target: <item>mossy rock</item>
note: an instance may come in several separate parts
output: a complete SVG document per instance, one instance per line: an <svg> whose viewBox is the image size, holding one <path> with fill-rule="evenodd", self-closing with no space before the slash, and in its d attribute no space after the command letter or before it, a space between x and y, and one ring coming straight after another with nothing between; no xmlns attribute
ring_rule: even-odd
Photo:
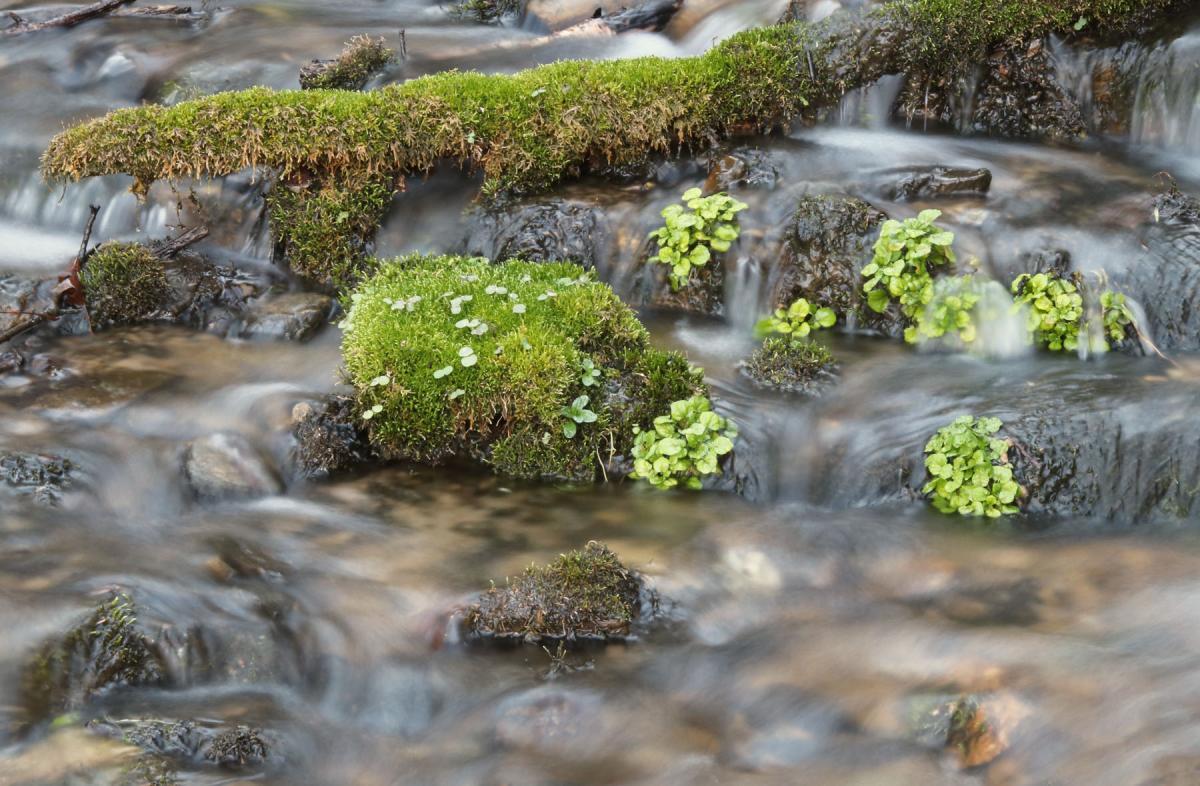
<svg viewBox="0 0 1200 786"><path fill-rule="evenodd" d="M169 309L173 295L163 262L145 246L137 243L109 242L100 246L88 255L80 276L89 314L94 326L131 325L159 318Z"/></svg>
<svg viewBox="0 0 1200 786"><path fill-rule="evenodd" d="M584 549L569 552L543 567L530 566L521 576L509 581L504 588L492 587L468 610L465 620L466 630L473 636L491 639L510 639L528 642L624 639L631 635L632 626L639 616L642 581L638 575L624 567L614 553L602 544L591 542Z"/></svg>
<svg viewBox="0 0 1200 786"><path fill-rule="evenodd" d="M496 22L502 19L519 17L524 11L525 0L461 0L451 5L451 14L459 18L472 20L484 23Z"/></svg>
<svg viewBox="0 0 1200 786"><path fill-rule="evenodd" d="M164 674L161 664L137 626L137 620L133 603L127 595L119 594L100 606L85 620L73 628L60 640L47 643L24 671L22 687L22 701L31 719L38 719L81 707L94 697L120 685L154 685L162 683Z"/></svg>
<svg viewBox="0 0 1200 786"><path fill-rule="evenodd" d="M326 89L361 90L369 80L394 61L395 52L386 47L383 39L373 39L368 36L356 36L349 41L337 59L325 61L315 60L301 70L299 81L302 89Z"/></svg>
<svg viewBox="0 0 1200 786"><path fill-rule="evenodd" d="M835 382L837 365L832 354L823 345L811 342L795 342L786 338L768 337L754 352L749 359L738 366L740 372L761 387L790 393L817 394Z"/></svg>
<svg viewBox="0 0 1200 786"><path fill-rule="evenodd" d="M632 445L634 424L646 428L677 399L708 393L702 380L681 355L650 348L646 329L607 285L596 282L578 266L564 263L489 262L480 258L411 256L387 262L352 295L342 350L348 374L357 391L357 410L376 452L385 459L438 463L453 457L490 463L497 472L518 477L591 481L617 467ZM565 413L577 401L589 416L573 419Z"/></svg>

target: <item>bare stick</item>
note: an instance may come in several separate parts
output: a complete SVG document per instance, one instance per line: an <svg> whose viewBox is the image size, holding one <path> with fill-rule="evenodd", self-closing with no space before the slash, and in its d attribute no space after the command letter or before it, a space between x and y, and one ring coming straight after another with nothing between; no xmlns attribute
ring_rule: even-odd
<svg viewBox="0 0 1200 786"><path fill-rule="evenodd" d="M167 259L175 256L189 246L205 238L209 233L208 227L198 226L187 230L174 238L157 242L150 244L150 249L154 256L160 259Z"/></svg>
<svg viewBox="0 0 1200 786"><path fill-rule="evenodd" d="M41 31L46 29L71 27L87 20L111 13L121 6L135 1L133 0L102 0L100 1L54 18L42 22L32 23L27 23L22 20L20 24L13 25L0 31L1 35L16 35Z"/></svg>

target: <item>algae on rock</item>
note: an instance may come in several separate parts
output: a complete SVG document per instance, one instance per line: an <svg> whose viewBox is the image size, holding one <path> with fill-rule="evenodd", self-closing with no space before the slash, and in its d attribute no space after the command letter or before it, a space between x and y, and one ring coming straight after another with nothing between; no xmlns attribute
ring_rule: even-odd
<svg viewBox="0 0 1200 786"><path fill-rule="evenodd" d="M533 643L546 640L619 639L630 636L632 625L639 616L642 581L638 575L625 567L611 550L593 540L584 549L568 552L546 566L527 568L524 573L502 588L493 586L468 610L465 620L466 630L473 635L486 638L515 639Z"/></svg>
<svg viewBox="0 0 1200 786"><path fill-rule="evenodd" d="M650 348L646 329L608 286L594 281L579 266L561 263L537 264L513 261L497 265L478 258L411 256L387 262L352 295L342 350L348 374L357 391L358 410L375 451L384 458L437 463L453 457L488 462L500 473L526 478L560 478L592 482L599 473L618 472L618 459L629 455L635 425L645 428L675 400L707 392L702 380L680 355ZM585 398L581 406L595 418L569 421L577 428L564 428L570 406Z"/></svg>

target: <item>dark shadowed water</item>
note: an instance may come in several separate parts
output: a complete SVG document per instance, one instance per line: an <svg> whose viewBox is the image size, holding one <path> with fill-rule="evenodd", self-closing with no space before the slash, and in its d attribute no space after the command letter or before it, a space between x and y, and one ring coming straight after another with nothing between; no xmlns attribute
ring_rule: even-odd
<svg viewBox="0 0 1200 786"><path fill-rule="evenodd" d="M1145 53L1152 72L1131 134L1073 150L949 137L856 121L869 95L822 126L761 143L778 175L775 189L740 189L745 237L728 269L726 320L645 312L656 344L684 349L707 372L721 409L742 424L738 461L751 495L662 493L632 484L592 488L520 484L478 473L394 467L319 485L288 478L292 405L336 387L339 335L332 325L308 344L233 341L173 328L129 329L41 342L38 374L0 376L0 449L65 454L80 471L55 508L0 484L0 784L114 784L131 750L68 723L21 737L20 670L43 639L61 632L116 587L135 597L143 624L169 641L196 641L222 668L205 672L176 652L174 689L120 691L87 710L86 717L195 719L263 727L275 753L273 766L248 778L217 769L180 776L188 784L828 784L870 786L949 784L1200 784L1200 508L1183 504L1200 492L1193 470L1200 452L1200 359L1179 352L1171 365L1147 356L1053 357L1022 351L1008 325L989 327L983 357L917 351L895 342L843 334L830 340L844 367L840 384L819 401L779 397L753 388L735 369L748 351L787 219L804 194L871 193L882 169L935 163L991 169L990 196L937 202L964 255L1005 276L1024 252L1053 247L1116 279L1145 262L1146 205L1164 166L1195 192L1200 183L1195 31ZM333 55L351 34L406 35L409 57L386 77L393 80L456 66L506 71L563 57L690 54L739 29L776 19L784 2L696 3L664 34L547 44L538 31L468 25L419 0L328 3L229 0L202 22L112 19L34 38L0 41L0 270L11 273L60 271L74 254L89 202L105 205L94 239L164 235L178 220L169 188L139 206L114 177L51 191L40 181L36 156L60 127L120 106L260 84L289 88L308 57ZM1035 518L1018 525L980 525L938 516L906 489L926 438L958 413L1015 418L1037 411L1069 419L1085 446L1091 433L1116 434L1113 451L1084 453L1079 474L1099 489L1106 516ZM461 642L447 617L482 587L596 539L646 574L663 599L662 617L628 645L553 655L536 647L494 650ZM603 205L604 229L593 238L598 273L624 295L638 291L637 257L660 209L705 176L684 170L669 188L582 182L561 195ZM245 434L281 468L288 491L249 502L198 505L186 491L179 464L187 441L222 430ZM380 254L453 249L465 243L474 185L446 171L398 198L379 240ZM968 769L913 728L921 703L967 693L984 697L1008 749L988 767ZM194 186L218 222L205 252L249 267L270 265L256 191L239 178ZM1180 461L1176 504L1139 505L1140 478L1170 459ZM899 217L929 206L872 196L875 205ZM1138 435L1163 433L1164 423L1177 440L1147 445Z"/></svg>

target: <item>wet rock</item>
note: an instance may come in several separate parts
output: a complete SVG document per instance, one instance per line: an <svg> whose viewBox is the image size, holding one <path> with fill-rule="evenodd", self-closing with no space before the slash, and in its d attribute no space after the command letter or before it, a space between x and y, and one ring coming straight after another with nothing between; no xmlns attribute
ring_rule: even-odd
<svg viewBox="0 0 1200 786"><path fill-rule="evenodd" d="M944 749L953 754L962 768L966 769L985 765L996 759L1011 745L1012 737L1024 719L1031 714L1030 708L1014 694L1004 691L993 694L967 695L957 696L933 695L914 697L911 701L912 732L917 741L931 748Z"/></svg>
<svg viewBox="0 0 1200 786"><path fill-rule="evenodd" d="M205 755L208 761L227 768L241 768L261 764L268 756L268 747L259 731L242 725L224 730L212 737Z"/></svg>
<svg viewBox="0 0 1200 786"><path fill-rule="evenodd" d="M985 62L981 76L973 68L969 71L918 74L910 76L897 101L898 110L909 124L948 126L961 132L971 131L1009 138L1070 141L1079 139L1085 131L1081 108L1069 90L1059 83L1054 66L1042 40L1030 42L1017 42L994 49Z"/></svg>
<svg viewBox="0 0 1200 786"><path fill-rule="evenodd" d="M13 373L21 370L25 362L23 355L17 351L7 350L0 353L0 375Z"/></svg>
<svg viewBox="0 0 1200 786"><path fill-rule="evenodd" d="M867 307L862 291L861 269L870 261L879 226L886 218L885 214L858 198L838 196L809 196L801 200L785 233L785 244L780 263L772 273L769 283L772 307L785 307L801 297L813 303L830 307L850 320L850 327L869 330L897 338L903 334L904 320L895 306L879 315Z"/></svg>
<svg viewBox="0 0 1200 786"><path fill-rule="evenodd" d="M254 446L239 434L219 433L197 439L189 444L184 457L184 474L195 495L200 499L213 500L254 497L276 494L282 491L282 483Z"/></svg>
<svg viewBox="0 0 1200 786"><path fill-rule="evenodd" d="M541 201L510 204L474 211L468 218L468 232L464 247L466 254L495 260L518 259L534 262L573 261L590 270L596 267L606 240L606 227L601 209L597 205L557 198Z"/></svg>
<svg viewBox="0 0 1200 786"><path fill-rule="evenodd" d="M627 0L529 0L525 5L526 16L540 24L550 31L562 30L594 18L599 10L601 16L608 16L617 13L630 4Z"/></svg>
<svg viewBox="0 0 1200 786"><path fill-rule="evenodd" d="M786 339L775 337L766 339L763 345L756 349L750 358L739 365L739 371L758 386L783 392L807 394L818 394L836 381L836 364L831 354L821 344L792 342Z"/></svg>
<svg viewBox="0 0 1200 786"><path fill-rule="evenodd" d="M714 153L709 158L705 190L710 193L728 190L735 186L762 188L772 191L777 185L779 174L771 162L769 154L761 150L750 148L741 148L736 150Z"/></svg>
<svg viewBox="0 0 1200 786"><path fill-rule="evenodd" d="M1032 577L1025 577L1012 581L968 584L964 586L956 586L929 597L916 599L909 603L917 610L935 614L956 622L972 625L998 625L1029 626L1037 624L1041 620L1042 590L1040 582Z"/></svg>
<svg viewBox="0 0 1200 786"><path fill-rule="evenodd" d="M282 580L290 571L290 566L250 543L229 536L222 536L215 539L212 544L216 554L209 564L210 572L221 581L229 581L235 578L259 579L274 582Z"/></svg>
<svg viewBox="0 0 1200 786"><path fill-rule="evenodd" d="M248 337L278 339L293 341L305 341L315 335L328 320L335 306L335 301L327 295L316 293L295 292L269 297L255 301L248 307L239 336Z"/></svg>
<svg viewBox="0 0 1200 786"><path fill-rule="evenodd" d="M675 291L669 281L668 266L647 262L647 277L650 281L653 293L650 299L651 304L657 308L709 316L721 316L725 313L724 298L724 288L725 271L723 255L716 256L702 267L694 269L686 285Z"/></svg>
<svg viewBox="0 0 1200 786"><path fill-rule="evenodd" d="M0 279L0 333L26 320L32 314L49 312L54 308L55 299L52 290L54 285L49 279L44 280L18 275L2 275Z"/></svg>
<svg viewBox="0 0 1200 786"><path fill-rule="evenodd" d="M269 755L270 747L260 730L243 725L225 727L202 724L190 720L170 721L155 719L106 721L92 723L89 728L100 734L116 738L139 748L152 755L151 762L166 757L194 767L204 765L217 766L229 769L243 769L263 764Z"/></svg>
<svg viewBox="0 0 1200 786"><path fill-rule="evenodd" d="M1144 307L1146 320L1145 330L1162 350L1200 350L1200 214L1196 213L1200 206L1191 198L1182 194L1173 196L1169 193L1156 200L1160 221L1144 225L1140 233L1141 253L1132 254L1123 269L1110 271L1113 288L1125 293Z"/></svg>
<svg viewBox="0 0 1200 786"><path fill-rule="evenodd" d="M38 411L85 416L108 414L177 379L174 375L163 371L117 367L106 367L85 375L75 376L63 376L51 379L44 384L34 384L21 389L13 403Z"/></svg>
<svg viewBox="0 0 1200 786"><path fill-rule="evenodd" d="M465 628L473 636L496 639L511 639L529 642L588 639L602 640L627 638L640 612L641 578L621 565L615 554L601 544L591 542L582 550L569 552L546 566L530 568L503 588L495 587L482 594L465 616Z"/></svg>
<svg viewBox="0 0 1200 786"><path fill-rule="evenodd" d="M32 496L36 501L49 505L57 504L63 491L71 485L75 468L69 460L63 457L45 454L18 452L0 453L0 476L9 487L20 493Z"/></svg>
<svg viewBox="0 0 1200 786"><path fill-rule="evenodd" d="M507 748L573 757L587 757L595 753L600 742L597 733L605 727L606 717L601 696L591 692L548 687L541 687L508 698L500 706L495 729L497 740Z"/></svg>
<svg viewBox="0 0 1200 786"><path fill-rule="evenodd" d="M146 637L138 627L134 605L128 596L119 594L99 607L85 620L74 627L60 640L46 644L25 670L22 679L22 703L31 719L35 720L80 707L96 696L122 685L155 685L163 682L164 672Z"/></svg>
<svg viewBox="0 0 1200 786"><path fill-rule="evenodd" d="M373 457L366 432L360 428L361 419L355 417L354 402L352 397L333 395L315 407L306 403L300 404L293 410L293 432L296 440L295 459L300 475L310 478L323 477L361 465Z"/></svg>
<svg viewBox="0 0 1200 786"><path fill-rule="evenodd" d="M263 275L243 272L231 267L216 266L200 255L185 252L164 262L167 280L172 292L170 304L164 316L164 321L222 335L227 334L239 321L248 301L266 289L268 283Z"/></svg>
<svg viewBox="0 0 1200 786"><path fill-rule="evenodd" d="M1154 200L1153 213L1155 223L1161 223L1186 226L1200 224L1200 200L1181 191L1176 184L1172 183L1167 189L1156 196Z"/></svg>
<svg viewBox="0 0 1200 786"><path fill-rule="evenodd" d="M957 168L942 166L905 167L883 171L876 175L877 183L875 189L884 199L896 201L925 200L948 197L987 196L993 176L987 168Z"/></svg>

